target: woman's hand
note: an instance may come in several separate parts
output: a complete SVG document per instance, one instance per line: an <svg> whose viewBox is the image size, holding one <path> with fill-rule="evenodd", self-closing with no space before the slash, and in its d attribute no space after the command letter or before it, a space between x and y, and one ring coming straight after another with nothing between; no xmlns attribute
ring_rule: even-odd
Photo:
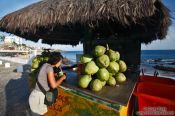
<svg viewBox="0 0 175 116"><path fill-rule="evenodd" d="M66 79L66 75L64 73L63 77L62 75L60 79L65 80Z"/></svg>
<svg viewBox="0 0 175 116"><path fill-rule="evenodd" d="M55 75L53 76L58 77L58 74L56 73L53 74Z"/></svg>
<svg viewBox="0 0 175 116"><path fill-rule="evenodd" d="M55 78L54 73L53 72L49 72L48 74L48 78L50 86L53 88L55 88L59 85L66 79L66 75L64 73L64 75L60 77L60 79L56 81Z"/></svg>

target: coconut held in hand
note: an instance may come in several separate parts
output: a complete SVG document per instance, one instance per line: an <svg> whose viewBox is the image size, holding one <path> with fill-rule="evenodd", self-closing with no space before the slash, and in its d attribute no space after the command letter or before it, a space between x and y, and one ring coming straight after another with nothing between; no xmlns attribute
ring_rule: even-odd
<svg viewBox="0 0 175 116"><path fill-rule="evenodd" d="M61 71L58 73L58 77L60 77L64 75L64 73L65 72Z"/></svg>

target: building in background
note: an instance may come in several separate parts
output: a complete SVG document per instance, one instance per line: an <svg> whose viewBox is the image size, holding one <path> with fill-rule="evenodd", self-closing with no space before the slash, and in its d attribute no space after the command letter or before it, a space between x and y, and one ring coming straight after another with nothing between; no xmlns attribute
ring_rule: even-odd
<svg viewBox="0 0 175 116"><path fill-rule="evenodd" d="M21 45L22 45L22 38L21 38L17 36L5 36L4 43L5 44L11 44L15 43Z"/></svg>
<svg viewBox="0 0 175 116"><path fill-rule="evenodd" d="M23 46L22 42L22 38L21 38L17 36L12 35L10 36L6 36L0 35L0 49L8 49L12 50L17 49L22 49L22 44Z"/></svg>

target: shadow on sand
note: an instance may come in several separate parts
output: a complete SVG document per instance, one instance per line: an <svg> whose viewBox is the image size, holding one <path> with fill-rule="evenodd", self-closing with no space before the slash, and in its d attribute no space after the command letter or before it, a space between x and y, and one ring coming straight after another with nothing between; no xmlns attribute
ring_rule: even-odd
<svg viewBox="0 0 175 116"><path fill-rule="evenodd" d="M11 79L8 83L5 88L6 98L6 109L5 116L30 116L30 110L28 102L28 98L30 93L28 83L28 79L27 81L28 75L29 73L24 70L20 78L18 79Z"/></svg>

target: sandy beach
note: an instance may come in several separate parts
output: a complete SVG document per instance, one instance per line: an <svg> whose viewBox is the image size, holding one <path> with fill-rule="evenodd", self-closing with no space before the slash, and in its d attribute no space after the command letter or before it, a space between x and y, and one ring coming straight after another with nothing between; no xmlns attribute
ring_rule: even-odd
<svg viewBox="0 0 175 116"><path fill-rule="evenodd" d="M155 71L159 72L158 73L158 76L168 78L175 78L175 72L160 70L156 69L149 65L143 64L141 64L140 69L141 71L143 69L145 75L154 75Z"/></svg>
<svg viewBox="0 0 175 116"><path fill-rule="evenodd" d="M22 65L22 64L11 62L10 61L11 67L9 68L5 68L4 65L5 61L6 62L8 61L1 60L3 63L4 64L0 65L0 102L1 100L0 107L0 116L30 116L30 109L28 103L29 90L27 81L28 73L19 73L15 72L15 71L17 67Z"/></svg>

